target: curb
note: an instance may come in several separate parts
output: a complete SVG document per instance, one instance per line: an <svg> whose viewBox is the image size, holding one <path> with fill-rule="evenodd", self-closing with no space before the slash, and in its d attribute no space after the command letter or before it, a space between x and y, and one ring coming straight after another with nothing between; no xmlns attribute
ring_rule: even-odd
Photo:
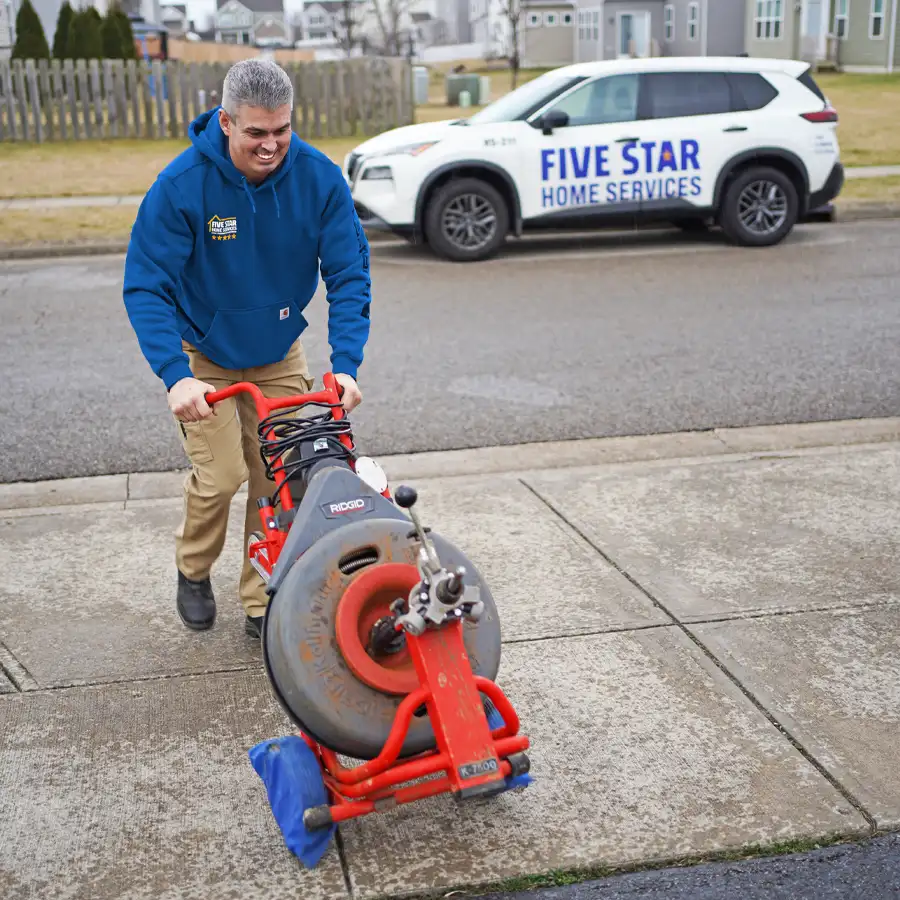
<svg viewBox="0 0 900 900"><path fill-rule="evenodd" d="M127 252L128 240L102 243L73 243L18 247L0 247L0 261L48 259L84 256L123 255ZM827 221L850 222L900 218L900 203L855 203L844 206L835 204L833 217ZM365 234L371 244L395 244L400 245L405 243L393 234L377 231Z"/></svg>
<svg viewBox="0 0 900 900"><path fill-rule="evenodd" d="M829 451L840 452L841 448L860 449L900 442L900 417L724 428L672 433L598 438L376 456L393 486L404 480L417 481L486 476L512 478L536 471L553 471L681 460L699 463L724 459ZM133 502L173 499L181 495L186 469L168 471L103 475L44 481L0 484L0 515L37 509L44 510L109 503L128 505ZM238 493L247 491L244 484Z"/></svg>
<svg viewBox="0 0 900 900"><path fill-rule="evenodd" d="M9 260L49 259L69 257L113 255L121 256L126 254L129 242L125 240L99 243L64 243L17 247L0 247L0 261ZM401 243L400 239L391 234L374 233L365 235L372 244L388 243Z"/></svg>

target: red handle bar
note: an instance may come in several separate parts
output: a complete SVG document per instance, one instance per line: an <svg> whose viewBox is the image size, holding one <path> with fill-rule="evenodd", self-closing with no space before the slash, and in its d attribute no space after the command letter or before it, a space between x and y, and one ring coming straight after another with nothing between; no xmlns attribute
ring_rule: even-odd
<svg viewBox="0 0 900 900"><path fill-rule="evenodd" d="M210 406L243 392L249 393L253 397L259 418L262 420L276 410L298 406L310 403L325 403L333 406L333 417L337 420L343 418L344 412L339 402L344 390L337 382L333 374L329 372L323 376L324 391L274 398L265 398L258 386L249 382L242 382L231 385L221 390L207 393L204 398Z"/></svg>

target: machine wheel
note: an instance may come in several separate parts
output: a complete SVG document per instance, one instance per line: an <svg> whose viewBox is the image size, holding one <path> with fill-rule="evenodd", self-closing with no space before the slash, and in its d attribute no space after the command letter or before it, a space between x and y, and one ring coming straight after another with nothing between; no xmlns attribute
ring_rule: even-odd
<svg viewBox="0 0 900 900"><path fill-rule="evenodd" d="M506 239L509 227L509 215L505 201L498 190L486 182L476 178L461 178L451 180L437 190L428 202L425 212L424 229L430 248L440 256L453 261L480 261L494 256Z"/></svg>
<svg viewBox="0 0 900 900"><path fill-rule="evenodd" d="M730 241L737 245L753 247L771 246L780 242L789 234L797 220L799 212L799 201L797 191L789 177L779 170L769 167L752 167L738 174L725 191L719 215L721 227Z"/></svg>
<svg viewBox="0 0 900 900"><path fill-rule="evenodd" d="M367 639L397 597L406 595L419 579L414 569L416 548L409 523L396 518L357 521L323 536L293 564L268 607L263 648L265 664L274 692L288 716L305 734L340 755L359 760L374 759L380 752L389 736L400 701L419 684L405 645L377 655L366 651ZM470 559L434 531L429 536L444 566L466 568L465 585L478 586L485 609L480 622L464 624L464 642L474 674L495 680L500 665L501 645L499 617L491 593ZM401 759L432 749L437 745L428 716L413 717L401 753ZM370 591L347 591L350 586L376 569L386 576L384 589Z"/></svg>

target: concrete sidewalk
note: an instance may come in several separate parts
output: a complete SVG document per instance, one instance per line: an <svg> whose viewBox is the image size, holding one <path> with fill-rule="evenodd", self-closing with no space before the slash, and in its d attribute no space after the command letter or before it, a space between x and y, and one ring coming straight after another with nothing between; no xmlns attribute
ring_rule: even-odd
<svg viewBox="0 0 900 900"><path fill-rule="evenodd" d="M221 613L214 631L197 635L184 629L174 612L171 534L180 516L179 474L167 473L0 487L0 771L0 895L106 899L294 896L312 900L440 895L556 870L585 872L738 850L749 845L864 835L900 827L900 663L897 547L900 542L900 419L717 431L398 457L383 461L393 482L417 485L423 521L462 547L482 570L498 602L505 644L500 678L531 738L534 786L483 805L457 805L445 797L349 823L318 869L307 873L286 850L246 751L254 742L290 732L261 668L258 643L245 636L237 596L242 496L235 503L226 553L214 575Z"/></svg>
<svg viewBox="0 0 900 900"><path fill-rule="evenodd" d="M16 209L53 209L83 207L139 206L144 195L137 195L104 195L56 197L0 199L0 211ZM851 179L867 179L900 176L900 165L886 166L850 167L845 170L846 178Z"/></svg>

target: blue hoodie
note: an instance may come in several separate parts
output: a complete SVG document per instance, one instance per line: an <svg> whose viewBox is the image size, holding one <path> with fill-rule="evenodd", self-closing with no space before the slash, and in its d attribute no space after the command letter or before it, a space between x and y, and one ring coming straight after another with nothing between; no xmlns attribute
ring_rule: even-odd
<svg viewBox="0 0 900 900"><path fill-rule="evenodd" d="M250 184L231 162L216 108L199 116L188 128L192 145L164 169L143 199L131 235L124 271L124 303L144 356L167 389L192 373L181 343L184 339L221 367L238 370L281 361L308 324L302 313L317 290L320 264L329 303L328 333L332 371L356 377L368 336L371 292L368 245L340 168L294 134L282 165L257 186Z"/></svg>

